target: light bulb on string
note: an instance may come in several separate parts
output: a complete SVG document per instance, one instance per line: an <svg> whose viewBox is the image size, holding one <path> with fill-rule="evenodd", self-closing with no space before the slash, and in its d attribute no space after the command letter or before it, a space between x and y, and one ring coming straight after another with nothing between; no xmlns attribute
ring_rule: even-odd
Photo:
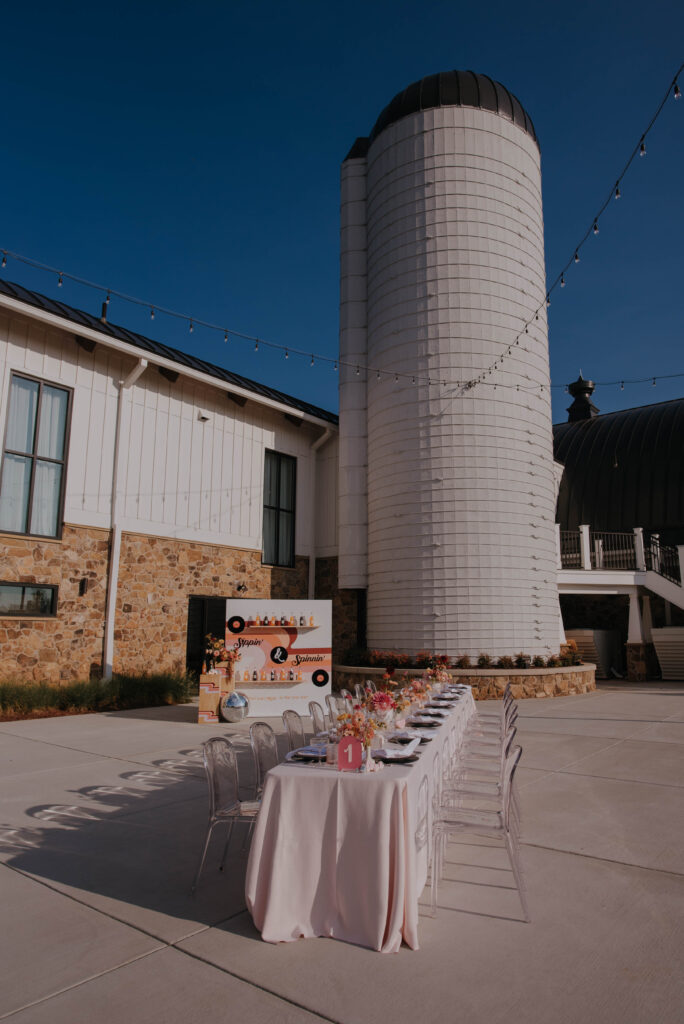
<svg viewBox="0 0 684 1024"><path fill-rule="evenodd" d="M289 352L286 348L285 353L285 359L289 359Z"/></svg>
<svg viewBox="0 0 684 1024"><path fill-rule="evenodd" d="M258 339L255 340L255 344L254 351L257 352L258 352L259 348L259 343Z"/></svg>
<svg viewBox="0 0 684 1024"><path fill-rule="evenodd" d="M395 374L395 383L398 383L399 379L397 374Z"/></svg>
<svg viewBox="0 0 684 1024"><path fill-rule="evenodd" d="M624 381L622 381L620 385L620 390L623 391L624 391Z"/></svg>
<svg viewBox="0 0 684 1024"><path fill-rule="evenodd" d="M194 326L193 321L194 320L190 319L189 324L189 333L193 333L194 331Z"/></svg>
<svg viewBox="0 0 684 1024"><path fill-rule="evenodd" d="M153 322L155 318L155 312L154 307L151 307L150 312L150 317Z"/></svg>
<svg viewBox="0 0 684 1024"><path fill-rule="evenodd" d="M357 364L356 370L356 372L357 378L360 374L360 369L358 365Z"/></svg>
<svg viewBox="0 0 684 1024"><path fill-rule="evenodd" d="M228 341L228 331L224 332L224 343L227 343Z"/></svg>
<svg viewBox="0 0 684 1024"><path fill-rule="evenodd" d="M619 184L616 184L614 197L617 201L621 196L621 192L620 191Z"/></svg>
<svg viewBox="0 0 684 1024"><path fill-rule="evenodd" d="M595 236L599 234L599 229L597 220L594 221L593 229L593 233Z"/></svg>
<svg viewBox="0 0 684 1024"><path fill-rule="evenodd" d="M652 381L652 387L655 387L656 385L656 378L654 377Z"/></svg>
<svg viewBox="0 0 684 1024"><path fill-rule="evenodd" d="M106 297L105 301L105 305L108 306L110 302L110 294L108 291Z"/></svg>
<svg viewBox="0 0 684 1024"><path fill-rule="evenodd" d="M580 261L580 259L577 250L574 255L574 260L575 264L579 263Z"/></svg>
<svg viewBox="0 0 684 1024"><path fill-rule="evenodd" d="M7 258L6 253L3 253L2 261L1 265L3 270L7 265Z"/></svg>
<svg viewBox="0 0 684 1024"><path fill-rule="evenodd" d="M547 292L546 299L546 304L547 308L550 307L551 302L550 297L550 296Z"/></svg>
<svg viewBox="0 0 684 1024"><path fill-rule="evenodd" d="M380 373L378 370L376 373L376 380L379 381L380 379Z"/></svg>
<svg viewBox="0 0 684 1024"><path fill-rule="evenodd" d="M313 367L314 365L314 357L312 353L311 358L310 366Z"/></svg>
<svg viewBox="0 0 684 1024"><path fill-rule="evenodd" d="M565 287L565 281L564 274L561 274L560 285L561 289Z"/></svg>
<svg viewBox="0 0 684 1024"><path fill-rule="evenodd" d="M334 366L333 368L336 373L338 370L338 365L337 361L334 362Z"/></svg>
<svg viewBox="0 0 684 1024"><path fill-rule="evenodd" d="M642 157L646 155L646 150L645 143L643 137L641 138L639 152L640 157Z"/></svg>
<svg viewBox="0 0 684 1024"><path fill-rule="evenodd" d="M57 286L61 288L63 285L63 276L61 272L58 277L58 279Z"/></svg>
<svg viewBox="0 0 684 1024"><path fill-rule="evenodd" d="M677 100L681 98L681 92L677 82L675 82L674 87L674 98Z"/></svg>

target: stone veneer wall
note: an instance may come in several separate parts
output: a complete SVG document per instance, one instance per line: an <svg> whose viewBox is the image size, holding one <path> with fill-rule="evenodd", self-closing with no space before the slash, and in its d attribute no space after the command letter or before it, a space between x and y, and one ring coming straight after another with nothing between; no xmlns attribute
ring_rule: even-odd
<svg viewBox="0 0 684 1024"><path fill-rule="evenodd" d="M260 551L125 533L122 538L114 643L114 671L185 670L188 606L189 596L297 599L306 597L308 585L308 558L297 556L294 569L272 568L262 564ZM235 589L240 582L248 589L242 595Z"/></svg>
<svg viewBox="0 0 684 1024"><path fill-rule="evenodd" d="M495 669L478 671L453 669L449 671L454 680L472 686L475 700L497 699L502 697L506 684L510 682L514 699L551 697L595 691L595 665L586 664L578 666L521 670L517 669L505 670ZM384 668L368 668L333 665L333 684L336 689L346 688L353 692L354 685L366 678L379 678L384 672ZM399 678L423 675L421 670L399 670L395 673Z"/></svg>
<svg viewBox="0 0 684 1024"><path fill-rule="evenodd" d="M308 558L299 556L293 569L273 568L262 565L259 551L124 533L122 537L114 639L114 670L135 672L147 670L185 671L189 596L241 597L236 589L238 582L248 586L242 597L286 599L306 598L308 591ZM5 535L0 538L0 577L1 581L59 585L57 617L0 617L0 679L58 681L101 677L102 670L110 539L110 531L65 525L61 540L51 540ZM89 582L85 595L79 596L79 582L85 577Z"/></svg>
<svg viewBox="0 0 684 1024"><path fill-rule="evenodd" d="M338 557L317 558L315 570L315 588L316 598L323 600L327 599L332 600L332 618L333 628L332 633L333 659L340 657L345 650L358 644L358 591L352 589L338 590Z"/></svg>
<svg viewBox="0 0 684 1024"><path fill-rule="evenodd" d="M50 540L4 534L0 538L0 581L59 585L57 617L0 617L0 679L58 681L99 677L102 667L104 626L109 548L109 531L65 525L61 540ZM88 579L88 590L79 597L79 582Z"/></svg>

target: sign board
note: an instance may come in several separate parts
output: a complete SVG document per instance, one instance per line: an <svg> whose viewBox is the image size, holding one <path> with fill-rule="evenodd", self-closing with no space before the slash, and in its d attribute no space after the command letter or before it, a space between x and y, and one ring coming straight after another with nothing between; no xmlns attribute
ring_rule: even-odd
<svg viewBox="0 0 684 1024"><path fill-rule="evenodd" d="M249 718L277 716L291 708L308 717L308 702L315 699L325 707L325 696L331 692L332 664L332 601L229 599L226 603L226 647L235 649L241 655L232 668L235 689L245 694L249 701Z"/></svg>
<svg viewBox="0 0 684 1024"><path fill-rule="evenodd" d="M346 736L341 739L338 748L338 771L357 771L361 767L363 759L363 747L361 741L354 737ZM371 756L369 751L367 757Z"/></svg>

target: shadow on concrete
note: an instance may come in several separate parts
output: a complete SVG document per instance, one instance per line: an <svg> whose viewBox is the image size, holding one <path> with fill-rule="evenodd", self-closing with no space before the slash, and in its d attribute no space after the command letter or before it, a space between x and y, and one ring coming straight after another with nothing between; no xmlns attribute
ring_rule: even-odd
<svg viewBox="0 0 684 1024"><path fill-rule="evenodd" d="M19 827L0 823L0 857L9 866L37 878L79 901L168 942L232 918L245 910L244 891L247 852L241 852L246 826L236 824L224 872L218 872L226 832L220 827L215 830L197 895L190 893L203 842L208 814L208 797L201 747L179 750L178 755L153 761L147 766L123 771L112 785L87 785L67 792L68 803L34 805L25 812L35 823ZM242 798L254 798L254 767L247 734L236 734L229 737L239 750L240 785Z"/></svg>

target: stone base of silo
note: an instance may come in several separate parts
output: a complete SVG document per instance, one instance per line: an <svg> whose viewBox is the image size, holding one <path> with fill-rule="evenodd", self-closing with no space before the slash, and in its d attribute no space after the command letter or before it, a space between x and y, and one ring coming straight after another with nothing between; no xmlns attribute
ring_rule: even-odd
<svg viewBox="0 0 684 1024"><path fill-rule="evenodd" d="M592 664L533 669L450 669L450 675L454 680L472 686L475 700L500 699L506 686L510 682L512 695L516 699L556 697L590 692L596 689L595 675L596 666ZM367 678L379 682L386 670L380 667L335 666L333 668L333 686L335 690L348 689L353 693L355 684L363 681ZM394 674L401 684L402 679L422 676L422 669L398 669Z"/></svg>

